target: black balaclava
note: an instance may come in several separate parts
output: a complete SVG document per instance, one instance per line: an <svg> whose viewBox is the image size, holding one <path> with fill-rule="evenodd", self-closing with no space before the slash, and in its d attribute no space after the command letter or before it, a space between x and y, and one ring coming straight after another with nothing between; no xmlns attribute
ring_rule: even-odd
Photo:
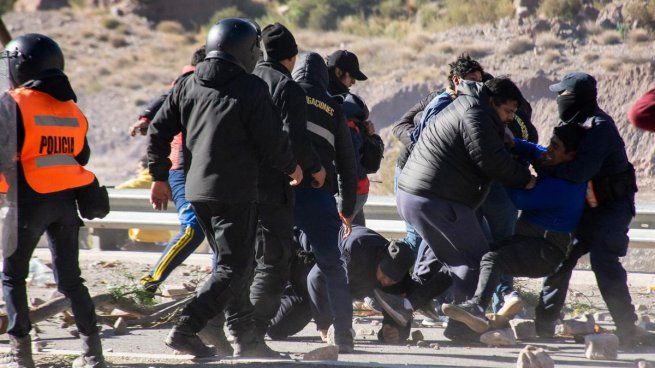
<svg viewBox="0 0 655 368"><path fill-rule="evenodd" d="M583 93L575 94L573 93L565 95L560 94L556 99L558 107L559 117L562 122L567 123L583 123L597 108L596 94L591 92L587 93Z"/></svg>

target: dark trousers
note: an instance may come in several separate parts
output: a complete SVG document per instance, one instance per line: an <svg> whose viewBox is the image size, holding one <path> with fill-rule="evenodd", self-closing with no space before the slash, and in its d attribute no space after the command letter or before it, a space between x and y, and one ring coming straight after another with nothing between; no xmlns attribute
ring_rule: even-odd
<svg viewBox="0 0 655 368"><path fill-rule="evenodd" d="M472 298L477 284L480 261L483 255L489 251L488 242L480 226L475 210L462 204L434 197L419 196L411 194L399 189L397 196L397 201L399 212L403 219L413 225L426 243L434 253L437 260L447 268L453 279L453 295L456 303Z"/></svg>
<svg viewBox="0 0 655 368"><path fill-rule="evenodd" d="M54 274L58 290L70 300L77 327L80 333L87 336L97 332L95 308L88 291L84 285L78 261L79 249L78 236L81 223L74 200L68 201L50 201L20 205L17 209L17 228L7 227L3 228L3 244L16 244L15 250L9 254L4 254L2 279L4 297L9 323L7 332L14 337L25 337L31 329L25 279L28 277L30 260L41 236L45 232L52 255ZM16 211L16 207L12 207L9 212ZM11 212L8 217L15 216Z"/></svg>
<svg viewBox="0 0 655 368"><path fill-rule="evenodd" d="M167 245L159 259L146 277L142 278L142 283L148 285L157 286L164 282L173 270L185 261L199 246L205 238L203 231L198 221L195 213L191 205L185 198L185 175L183 170L171 170L169 173L169 183L176 208L181 225L180 231Z"/></svg>
<svg viewBox="0 0 655 368"><path fill-rule="evenodd" d="M315 257L317 263L315 267L325 276L329 306L335 329L336 338L351 339L350 331L352 324L352 303L347 281L347 275L338 240L341 223L337 213L336 201L333 195L323 189L295 188L296 202L294 210L294 218L295 226L301 231L300 242L306 249L310 248ZM312 304L314 311L318 306ZM312 286L308 283L308 289Z"/></svg>
<svg viewBox="0 0 655 368"><path fill-rule="evenodd" d="M280 306L275 316L271 321L267 333L270 338L274 340L283 340L303 330L312 319L311 303L308 298L285 293L282 297L280 302Z"/></svg>
<svg viewBox="0 0 655 368"><path fill-rule="evenodd" d="M480 265L480 275L476 292L473 300L486 309L502 275L507 275L513 277L524 277L537 278L551 275L563 260L572 241L571 233L553 232L547 232L539 226L525 221L519 221L517 225L516 234L497 244L498 248L486 254L482 257Z"/></svg>
<svg viewBox="0 0 655 368"><path fill-rule="evenodd" d="M290 265L293 230L293 206L286 204L263 204L258 204L258 219L256 253L257 263L253 282L250 291L250 300L254 307L254 320L258 335L262 337L265 335L269 322L276 314L280 305L280 299L283 293L285 285L289 278Z"/></svg>
<svg viewBox="0 0 655 368"><path fill-rule="evenodd" d="M558 318L565 301L572 272L579 258L589 252L591 267L595 275L602 296L618 329L633 330L636 317L627 285L627 274L618 258L626 255L629 240L627 234L631 220L634 215L634 198L628 198L605 203L593 209L586 208L577 230L577 236L578 242L573 246L569 255L554 274L545 279L538 306L536 310L536 323L543 325L553 325Z"/></svg>
<svg viewBox="0 0 655 368"><path fill-rule="evenodd" d="M413 286L407 296L414 309L421 308L434 298L437 298L438 309L442 303L451 302L452 297L451 293L446 293L452 284L452 278L447 267L443 265L439 261L430 247L422 241L419 255L415 263L412 278Z"/></svg>
<svg viewBox="0 0 655 368"><path fill-rule="evenodd" d="M242 203L192 202L196 215L215 254L215 266L211 276L199 290L193 299L183 310L178 324L184 324L197 333L206 325L207 321L225 310L228 314L227 323L228 327L239 343L249 343L253 337L253 311L248 295L254 260L256 227L257 223L256 207L255 203Z"/></svg>
<svg viewBox="0 0 655 368"><path fill-rule="evenodd" d="M508 195L504 187L501 183L495 181L491 183L489 194L479 209L487 224L490 232L492 242L497 244L510 237L514 234L516 223L518 216L518 212ZM504 302L503 296L513 290L513 278L508 275L501 275L500 279L494 294L494 301L493 310L498 311ZM492 249L496 246L492 244Z"/></svg>

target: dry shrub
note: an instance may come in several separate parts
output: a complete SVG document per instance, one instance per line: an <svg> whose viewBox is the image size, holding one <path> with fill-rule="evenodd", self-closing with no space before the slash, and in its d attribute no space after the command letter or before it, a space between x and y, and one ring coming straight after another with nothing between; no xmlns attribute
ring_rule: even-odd
<svg viewBox="0 0 655 368"><path fill-rule="evenodd" d="M115 36L110 39L110 44L115 48L120 48L128 46L129 44L125 38L121 36Z"/></svg>
<svg viewBox="0 0 655 368"><path fill-rule="evenodd" d="M620 34L616 31L609 30L604 32L597 37L597 41L601 44L606 45L613 45L620 44L622 41Z"/></svg>
<svg viewBox="0 0 655 368"><path fill-rule="evenodd" d="M101 22L102 26L107 29L112 30L114 30L121 26L121 22L118 20L114 18L104 18Z"/></svg>
<svg viewBox="0 0 655 368"><path fill-rule="evenodd" d="M180 34L184 33L184 29L180 23L179 22L173 21L167 20L169 21L162 21L157 24L156 29L159 32L174 34Z"/></svg>
<svg viewBox="0 0 655 368"><path fill-rule="evenodd" d="M556 36L550 33L542 33L537 36L536 43L538 47L548 50L557 49L563 46L562 41Z"/></svg>
<svg viewBox="0 0 655 368"><path fill-rule="evenodd" d="M583 55L583 59L585 63L590 63L594 62L600 58L601 57L597 54L593 53L587 53Z"/></svg>
<svg viewBox="0 0 655 368"><path fill-rule="evenodd" d="M618 71L621 65L621 62L615 59L611 58L604 58L606 59L602 59L599 63L600 65L605 71L612 72Z"/></svg>
<svg viewBox="0 0 655 368"><path fill-rule="evenodd" d="M458 54L466 54L470 55L473 59L479 59L489 55L493 52L486 43L481 43L467 42L466 41L462 42L457 51Z"/></svg>
<svg viewBox="0 0 655 368"><path fill-rule="evenodd" d="M106 42L110 39L109 38L107 34L101 34L97 36L97 40L101 42Z"/></svg>
<svg viewBox="0 0 655 368"><path fill-rule="evenodd" d="M560 62L561 60L561 54L559 51L555 50L549 50L544 54L543 59L547 64L551 64Z"/></svg>
<svg viewBox="0 0 655 368"><path fill-rule="evenodd" d="M455 50L453 46L451 44L447 43L441 43L436 45L435 44L434 50L435 48L435 51L445 54L452 54Z"/></svg>
<svg viewBox="0 0 655 368"><path fill-rule="evenodd" d="M651 38L649 34L646 30L640 29L634 29L629 32L627 36L628 41L632 44L636 44L645 43L651 41Z"/></svg>
<svg viewBox="0 0 655 368"><path fill-rule="evenodd" d="M539 12L543 14L549 18L560 18L573 21L582 8L582 0L542 0L539 6Z"/></svg>
<svg viewBox="0 0 655 368"><path fill-rule="evenodd" d="M405 38L404 43L410 47L414 50L418 52L422 50L427 46L431 44L432 40L429 34L420 32L418 33L411 33Z"/></svg>
<svg viewBox="0 0 655 368"><path fill-rule="evenodd" d="M632 21L636 21L639 25L643 27L647 27L651 29L655 29L655 1L651 0L631 0L626 3L623 9L623 13L628 19Z"/></svg>
<svg viewBox="0 0 655 368"><path fill-rule="evenodd" d="M529 51L533 50L534 46L533 42L529 39L524 37L514 39L507 47L505 51L511 55L519 55Z"/></svg>
<svg viewBox="0 0 655 368"><path fill-rule="evenodd" d="M589 36L596 36L602 33L604 29L593 21L588 21L584 23L584 29L586 30L586 34Z"/></svg>
<svg viewBox="0 0 655 368"><path fill-rule="evenodd" d="M88 39L93 37L94 35L95 34L91 31L87 30L88 31L83 31L81 34L83 38Z"/></svg>
<svg viewBox="0 0 655 368"><path fill-rule="evenodd" d="M511 0L498 0L494 1L484 0L445 0L444 19L451 25L461 25L485 23L492 23L503 18L513 16L514 10Z"/></svg>

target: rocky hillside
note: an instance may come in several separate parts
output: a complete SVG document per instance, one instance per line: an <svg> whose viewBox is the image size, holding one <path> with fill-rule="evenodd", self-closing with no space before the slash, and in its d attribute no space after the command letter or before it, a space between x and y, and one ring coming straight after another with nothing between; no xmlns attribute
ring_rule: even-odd
<svg viewBox="0 0 655 368"><path fill-rule="evenodd" d="M364 71L369 75L369 80L357 84L354 90L366 100L371 110L371 116L387 142L386 165L375 179L374 191L379 194L390 193L393 181L393 162L399 147L387 128L423 95L444 85L448 62L465 52L477 57L488 71L496 75L508 74L518 82L534 109L533 119L545 143L557 121L554 97L546 87L569 70L584 70L598 77L600 92L600 105L616 119L638 173L643 189L655 188L652 135L631 128L626 121L626 112L631 103L651 86L654 75L652 34L642 29L622 26L624 17L617 7L587 14L572 23L542 20L535 17L504 19L493 24L453 28L444 32L413 31L401 37L376 36L364 37L337 32L295 31L301 48L315 50L324 55L338 48L346 48L358 54ZM92 123L90 141L94 153L91 164L105 183L114 184L132 175L144 150L144 139L127 137L126 132L147 100L164 91L203 38L198 32L185 30L179 23L167 21L157 23L134 13L90 7L68 7L57 10L12 12L2 16L12 34L39 32L49 34L59 41L67 55L67 71L80 98L80 103Z"/></svg>

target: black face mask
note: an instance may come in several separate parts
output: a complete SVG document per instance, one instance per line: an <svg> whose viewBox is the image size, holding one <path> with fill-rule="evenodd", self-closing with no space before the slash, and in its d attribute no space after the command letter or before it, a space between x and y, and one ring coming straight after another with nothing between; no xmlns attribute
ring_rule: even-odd
<svg viewBox="0 0 655 368"><path fill-rule="evenodd" d="M559 116L560 120L566 123L575 122L579 122L584 119L585 119L595 110L596 106L595 97L591 98L582 98L582 96L577 96L573 94L569 94L567 95L559 95L556 100L557 101Z"/></svg>

